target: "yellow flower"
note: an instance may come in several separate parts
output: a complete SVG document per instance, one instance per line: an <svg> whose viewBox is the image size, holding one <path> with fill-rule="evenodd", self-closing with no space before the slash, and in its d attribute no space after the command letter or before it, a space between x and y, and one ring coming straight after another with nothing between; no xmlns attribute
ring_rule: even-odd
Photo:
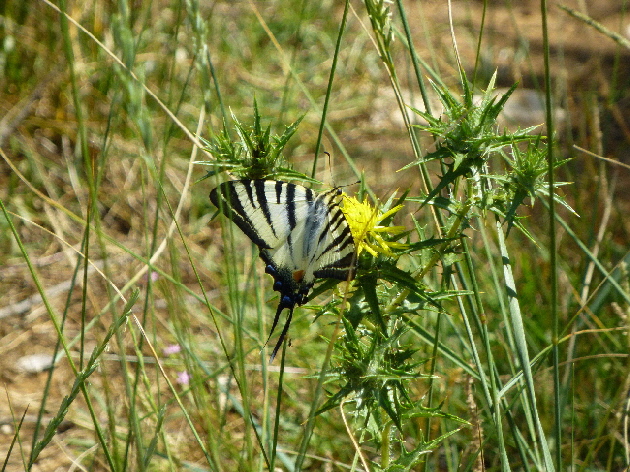
<svg viewBox="0 0 630 472"><path fill-rule="evenodd" d="M357 255L359 255L364 249L375 257L379 252L389 256L395 256L391 249L402 249L408 246L401 243L386 241L381 235L382 233L399 234L406 230L404 226L381 226L378 224L401 209L404 205L399 205L382 214L377 208L371 206L367 201L361 202L355 198L343 195L341 208L345 216L349 226L357 248Z"/></svg>

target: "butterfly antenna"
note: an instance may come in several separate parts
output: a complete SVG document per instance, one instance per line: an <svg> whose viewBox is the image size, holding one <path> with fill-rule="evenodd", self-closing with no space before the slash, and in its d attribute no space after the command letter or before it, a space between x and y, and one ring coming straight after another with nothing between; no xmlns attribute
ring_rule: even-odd
<svg viewBox="0 0 630 472"><path fill-rule="evenodd" d="M293 312L293 308L290 308L288 315L281 334L278 341L275 346L271 355L269 362L271 365L277 353L285 338L289 328L292 318ZM280 306L278 314L281 310Z"/></svg>
<svg viewBox="0 0 630 472"><path fill-rule="evenodd" d="M333 187L336 188L336 185L334 185L334 177L332 171L332 158L330 153L326 151L323 151L323 152L328 158L328 169L330 173L331 179L331 180L333 183Z"/></svg>

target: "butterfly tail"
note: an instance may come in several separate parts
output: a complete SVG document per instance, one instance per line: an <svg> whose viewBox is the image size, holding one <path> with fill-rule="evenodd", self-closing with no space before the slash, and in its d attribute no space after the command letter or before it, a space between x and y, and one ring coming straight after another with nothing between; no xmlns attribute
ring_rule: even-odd
<svg viewBox="0 0 630 472"><path fill-rule="evenodd" d="M265 346L268 344L271 337L278 323L280 315L282 311L282 310L286 307L281 304L279 304L273 322L270 332L269 336L265 344Z"/></svg>
<svg viewBox="0 0 630 472"><path fill-rule="evenodd" d="M270 365L272 363L277 353L285 338L289 328L292 319L293 311L293 307L290 307L288 315L286 320L281 334L274 348L269 361ZM278 317L283 308L284 307L280 306L276 315L276 319L274 321L274 328L278 318Z"/></svg>

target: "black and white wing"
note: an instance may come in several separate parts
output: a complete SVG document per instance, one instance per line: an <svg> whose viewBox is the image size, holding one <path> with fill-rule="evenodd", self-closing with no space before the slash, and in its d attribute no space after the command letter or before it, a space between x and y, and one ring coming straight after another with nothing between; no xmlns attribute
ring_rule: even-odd
<svg viewBox="0 0 630 472"><path fill-rule="evenodd" d="M283 308L288 308L289 312L281 336L272 353L272 361L288 331L294 306L305 304L309 291L317 278L352 279L356 268L356 247L348 224L338 202L340 193L338 189L317 193L299 185L279 181L263 180L242 180L223 183L210 193L211 202L234 222L259 248L261 257L266 264L266 272L274 277L274 290L280 291L280 301L271 330L272 334Z"/></svg>

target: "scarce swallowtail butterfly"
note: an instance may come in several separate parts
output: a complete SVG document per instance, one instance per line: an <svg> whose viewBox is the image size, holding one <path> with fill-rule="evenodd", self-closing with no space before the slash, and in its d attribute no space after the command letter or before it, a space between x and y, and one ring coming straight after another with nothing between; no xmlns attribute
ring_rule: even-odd
<svg viewBox="0 0 630 472"><path fill-rule="evenodd" d="M266 265L265 271L274 278L273 290L280 292L280 299L269 337L273 334L282 311L288 308L288 314L281 335L273 350L270 361L274 359L289 329L295 305L303 305L307 300L308 294L316 279L325 278L348 280L354 277L356 265L356 247L347 221L339 206L341 191L337 189L319 193L299 185L280 181L266 180L242 180L223 183L209 194L212 203L238 226L259 248L260 256Z"/></svg>

